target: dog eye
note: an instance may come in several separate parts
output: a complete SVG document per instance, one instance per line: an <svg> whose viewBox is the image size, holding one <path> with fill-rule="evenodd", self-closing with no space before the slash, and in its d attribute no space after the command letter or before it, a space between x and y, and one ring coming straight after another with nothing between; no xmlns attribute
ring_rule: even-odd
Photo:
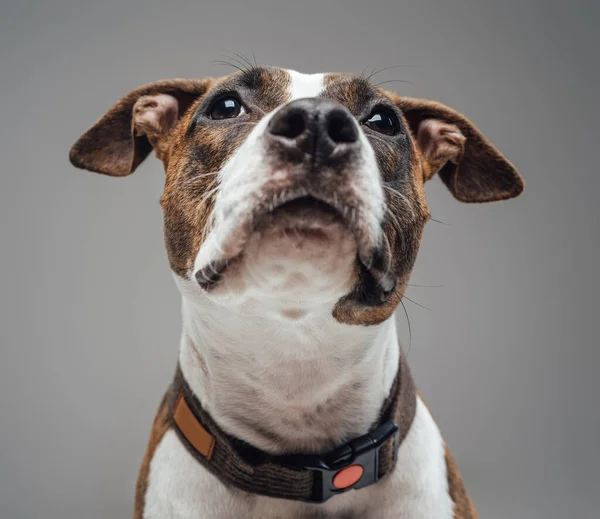
<svg viewBox="0 0 600 519"><path fill-rule="evenodd" d="M239 100L233 97L226 97L218 100L212 105L209 111L210 117L217 120L235 118L245 111Z"/></svg>
<svg viewBox="0 0 600 519"><path fill-rule="evenodd" d="M363 124L376 132L391 136L399 132L399 125L397 117L391 111L380 108L370 114L368 119Z"/></svg>

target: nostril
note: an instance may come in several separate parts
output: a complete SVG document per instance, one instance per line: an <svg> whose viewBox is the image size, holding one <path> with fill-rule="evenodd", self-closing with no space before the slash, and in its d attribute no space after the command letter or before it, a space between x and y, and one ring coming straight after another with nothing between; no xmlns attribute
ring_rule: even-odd
<svg viewBox="0 0 600 519"><path fill-rule="evenodd" d="M282 115L282 116L276 118L270 128L271 134L291 139L295 139L304 133L306 129L306 122L304 113L297 111L293 111Z"/></svg>
<svg viewBox="0 0 600 519"><path fill-rule="evenodd" d="M327 126L327 133L331 140L337 144L342 143L352 143L358 140L358 135L356 127L352 119L345 114L332 114L329 118Z"/></svg>

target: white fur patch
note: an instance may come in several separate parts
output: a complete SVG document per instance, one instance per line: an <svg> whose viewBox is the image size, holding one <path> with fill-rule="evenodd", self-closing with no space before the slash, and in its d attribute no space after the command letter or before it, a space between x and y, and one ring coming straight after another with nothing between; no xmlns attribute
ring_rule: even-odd
<svg viewBox="0 0 600 519"><path fill-rule="evenodd" d="M151 461L147 492L145 498L144 519L218 519L247 517L248 508L239 492L226 487L198 463L186 449L173 430L168 430L159 444Z"/></svg>
<svg viewBox="0 0 600 519"><path fill-rule="evenodd" d="M316 97L320 95L324 89L324 82L325 74L320 73L314 74L306 74L291 70L287 70L290 77L289 92L289 101L301 98Z"/></svg>
<svg viewBox="0 0 600 519"><path fill-rule="evenodd" d="M415 418L408 435L400 446L396 468L391 478L389 491L404 497L398 505L396 519L434 518L439 519L453 519L453 503L448 492L447 468L445 457L445 445L439 430L427 408L418 396Z"/></svg>

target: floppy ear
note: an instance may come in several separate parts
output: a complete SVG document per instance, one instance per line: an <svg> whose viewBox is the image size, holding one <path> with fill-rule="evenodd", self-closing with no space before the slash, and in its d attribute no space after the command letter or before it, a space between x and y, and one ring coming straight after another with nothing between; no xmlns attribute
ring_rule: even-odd
<svg viewBox="0 0 600 519"><path fill-rule="evenodd" d="M109 109L109 111L81 136L71 148L69 157L72 164L77 167L112 176L123 176L131 174L154 148L159 159L166 149L167 143L165 138L191 104L208 90L211 78L199 80L175 79L159 81L145 85L129 93Z"/></svg>
<svg viewBox="0 0 600 519"><path fill-rule="evenodd" d="M515 168L486 138L466 117L452 109L437 102L421 99L392 96L395 102L403 112L413 134L429 166L426 181L437 172L456 199L465 202L487 202L513 198L520 194L524 187L524 182Z"/></svg>

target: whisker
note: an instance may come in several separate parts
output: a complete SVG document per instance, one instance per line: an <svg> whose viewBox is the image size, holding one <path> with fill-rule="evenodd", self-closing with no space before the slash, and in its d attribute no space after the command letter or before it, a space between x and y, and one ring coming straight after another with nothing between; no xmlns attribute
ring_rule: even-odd
<svg viewBox="0 0 600 519"><path fill-rule="evenodd" d="M203 187L207 190L212 188L218 180L218 176L217 178L216 176L209 181L207 185L202 184L202 188ZM193 184L194 182L198 182L202 179L198 178L190 178L184 182L189 183Z"/></svg>
<svg viewBox="0 0 600 519"><path fill-rule="evenodd" d="M403 308L406 318L408 326L409 338L409 345L406 356L407 360L411 350L412 342L412 332L410 320L409 315L405 306L404 303L401 297L400 302Z"/></svg>
<svg viewBox="0 0 600 519"><path fill-rule="evenodd" d="M218 278L220 276L219 272L218 272L214 269L213 264L211 261L208 265L208 266L213 274Z"/></svg>
<svg viewBox="0 0 600 519"><path fill-rule="evenodd" d="M227 66L234 68L242 72L245 70L239 66L233 63L227 61L217 60L212 60L211 63L216 65Z"/></svg>
<svg viewBox="0 0 600 519"><path fill-rule="evenodd" d="M206 177L216 175L220 172L216 171L214 172L209 172L191 176L185 180L184 180L183 184L192 183Z"/></svg>
<svg viewBox="0 0 600 519"><path fill-rule="evenodd" d="M189 189L198 191L197 195L204 197L199 199L199 202L202 203L205 196L209 196L218 187L216 185L219 179L215 177L205 185L205 184L201 182L201 179L190 179L184 182L181 186L185 186Z"/></svg>
<svg viewBox="0 0 600 519"><path fill-rule="evenodd" d="M414 86L414 83L411 81L407 80L395 79L391 79L393 80L388 80L377 83L374 84L374 86L378 87L385 84L394 83L398 82L399 83L406 83Z"/></svg>
<svg viewBox="0 0 600 519"><path fill-rule="evenodd" d="M425 285L406 283L401 283L402 286L416 287L421 288L444 288L444 285Z"/></svg>
<svg viewBox="0 0 600 519"><path fill-rule="evenodd" d="M404 202L411 212L412 217L414 218L414 211L412 205L406 196L403 194L387 185L383 184L384 189L389 190L387 191L393 194L394 194Z"/></svg>
<svg viewBox="0 0 600 519"><path fill-rule="evenodd" d="M204 244L211 229L214 224L214 209L210 214L205 226L204 227L202 232L200 244Z"/></svg>
<svg viewBox="0 0 600 519"><path fill-rule="evenodd" d="M387 276L388 275L392 265L392 250L391 245L388 238L384 232L382 235L384 238L387 244L386 251L387 252L386 257L385 275Z"/></svg>
<svg viewBox="0 0 600 519"><path fill-rule="evenodd" d="M410 205L410 204L406 196L390 186L386 184L383 184L384 189L386 189L400 198Z"/></svg>
<svg viewBox="0 0 600 519"><path fill-rule="evenodd" d="M416 65L394 65L396 66L391 66L382 68L377 70L373 69L370 75L364 78L365 80L370 81L374 76L379 74L382 72L389 70L400 68L412 67L416 67ZM363 76L363 74L360 75Z"/></svg>
<svg viewBox="0 0 600 519"><path fill-rule="evenodd" d="M399 239L401 240L401 247L404 247L405 241L406 243L404 231L397 216L392 212L390 208L386 206L386 211L392 221L392 227L397 231Z"/></svg>
<svg viewBox="0 0 600 519"><path fill-rule="evenodd" d="M230 59L236 63L240 66L242 71L248 70L247 69L247 64L243 61L240 60L240 59L230 55L227 55L227 58Z"/></svg>
<svg viewBox="0 0 600 519"><path fill-rule="evenodd" d="M395 151L393 145L389 142L378 136L374 135L369 135L368 139L369 138L371 138L377 141L381 142L387 146L391 153Z"/></svg>
<svg viewBox="0 0 600 519"><path fill-rule="evenodd" d="M240 59L245 63L247 64L250 69L256 68L255 67L255 66L247 57L240 53L234 52L234 55L238 57Z"/></svg>
<svg viewBox="0 0 600 519"><path fill-rule="evenodd" d="M205 243L204 242L212 229L213 229L215 223L216 215L214 200L211 200L209 203L213 206L206 209L210 209L210 213L205 226L204 226L201 239L201 243ZM206 208L206 204L202 204L205 206Z"/></svg>
<svg viewBox="0 0 600 519"><path fill-rule="evenodd" d="M389 207L386 206L386 211L390 217L392 221L392 225L396 231L401 232L402 232L402 227L397 217L392 211Z"/></svg>
<svg viewBox="0 0 600 519"><path fill-rule="evenodd" d="M393 229L398 233L398 236L401 242L401 247L403 247L406 241L404 231L397 217L391 210L389 207L386 207L386 211L390 218Z"/></svg>
<svg viewBox="0 0 600 519"><path fill-rule="evenodd" d="M434 222L442 225L449 226L451 227L452 225L436 219L432 217L431 217L428 219Z"/></svg>
<svg viewBox="0 0 600 519"><path fill-rule="evenodd" d="M200 205L201 204L202 204L210 197L219 189L219 186L216 187L204 193L203 197L198 201Z"/></svg>
<svg viewBox="0 0 600 519"><path fill-rule="evenodd" d="M405 295L404 295L401 297L420 307L428 311L431 311L431 309L411 299Z"/></svg>

